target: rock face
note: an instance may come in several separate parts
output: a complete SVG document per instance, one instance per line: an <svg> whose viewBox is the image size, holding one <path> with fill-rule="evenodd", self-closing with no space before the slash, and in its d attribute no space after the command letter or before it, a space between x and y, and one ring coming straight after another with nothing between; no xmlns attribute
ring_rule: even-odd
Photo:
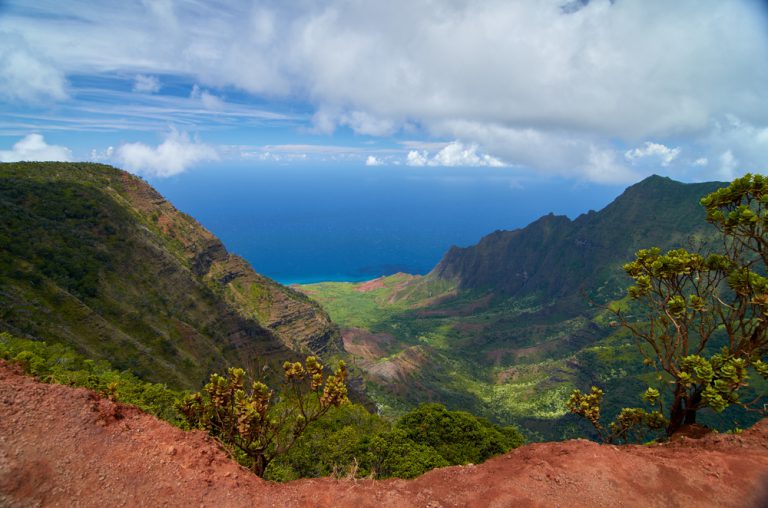
<svg viewBox="0 0 768 508"><path fill-rule="evenodd" d="M320 306L303 295L254 272L245 260L229 254L220 241L192 218L179 211L141 179L114 168L97 164L20 163L0 165L0 327L17 335L70 344L90 358L105 358L118 368L127 369L148 380L165 383L180 388L198 388L212 371L235 365L249 367L298 355L332 352L342 347L338 330Z"/></svg>
<svg viewBox="0 0 768 508"><path fill-rule="evenodd" d="M243 317L254 320L275 334L287 348L306 353L321 353L340 348L341 344L339 331L319 305L303 294L255 272L245 259L228 253L221 241L190 217L178 211L151 187L141 180L127 173L123 173L122 178L130 203L144 215L150 217L157 216L164 233L182 244L189 264L194 274L216 289L224 288L225 300Z"/></svg>
<svg viewBox="0 0 768 508"><path fill-rule="evenodd" d="M538 296L544 300L576 298L583 301L582 291L593 292L600 288L616 290L620 285L616 274L621 274L620 266L633 258L636 250L653 246L670 247L686 246L692 237L705 238L715 232L704 220L705 214L698 201L701 197L724 185L720 183L685 184L653 175L628 189L612 203L600 211L584 214L572 221L564 216L546 215L524 228L512 231L497 231L481 239L477 245L464 248L452 247L431 273L432 278L455 280L461 289L487 290L515 297Z"/></svg>
<svg viewBox="0 0 768 508"><path fill-rule="evenodd" d="M276 484L261 480L231 461L215 442L200 431L184 432L128 406L116 404L86 390L38 383L0 360L0 506L192 506L449 507L524 506L625 507L763 507L768 505L768 419L739 435L711 434L699 440L684 438L674 443L654 446L608 446L583 440L527 445L482 464L436 469L414 480L364 480L323 478Z"/></svg>

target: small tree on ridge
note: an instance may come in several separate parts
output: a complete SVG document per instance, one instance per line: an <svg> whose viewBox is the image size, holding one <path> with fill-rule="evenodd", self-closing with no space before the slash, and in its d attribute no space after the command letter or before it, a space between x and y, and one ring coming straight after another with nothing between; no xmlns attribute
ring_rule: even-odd
<svg viewBox="0 0 768 508"><path fill-rule="evenodd" d="M179 406L179 410L191 427L204 429L219 439L237 455L245 456L253 472L259 476L263 476L268 466L274 458L288 451L305 430L309 424L325 415L330 409L348 403L346 382L347 372L344 362L340 362L332 375L323 375L323 365L311 355L305 362L284 362L285 387L281 400L276 400L274 393L263 382L253 381L250 388L246 390L245 371L239 368L228 369L226 378L214 373L202 391L187 397Z"/></svg>

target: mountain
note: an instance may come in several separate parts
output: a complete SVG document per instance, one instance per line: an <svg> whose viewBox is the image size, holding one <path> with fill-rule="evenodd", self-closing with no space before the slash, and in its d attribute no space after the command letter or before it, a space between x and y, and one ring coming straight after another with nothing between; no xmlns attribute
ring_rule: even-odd
<svg viewBox="0 0 768 508"><path fill-rule="evenodd" d="M608 388L604 406L606 416L634 400L655 374L643 365L633 338L623 329L612 328L604 304L624 298L631 281L621 266L633 259L636 250L656 246L665 249L692 246L713 247L717 231L707 223L699 199L725 184L715 182L686 184L654 175L630 187L604 209L583 214L574 220L548 214L524 228L512 231L496 231L468 248L452 248L427 276L394 275L363 283L327 283L302 286L302 290L323 304L341 328L346 349L366 375L369 392L384 412L397 414L423 401L435 401L474 412L503 424L515 423L531 431L530 438L558 439L590 432L566 412L565 402L573 389L596 385ZM701 420L725 428L748 424L754 420L735 411L715 417L705 412Z"/></svg>
<svg viewBox="0 0 768 508"><path fill-rule="evenodd" d="M631 259L637 250L650 246L673 247L687 244L692 237L701 240L714 230L704 221L705 213L697 200L723 185L717 182L686 184L657 176L652 176L629 188L613 202L602 210L581 215L573 221L564 216L546 215L524 228L512 231L497 231L481 239L477 245L464 248L452 247L430 274L434 278L454 281L460 289L485 290L508 296L521 297L533 295L545 300L577 298L583 300L582 295L585 290L593 291L604 287L615 289L624 285L622 274L616 268Z"/></svg>
<svg viewBox="0 0 768 508"><path fill-rule="evenodd" d="M234 365L260 368L262 363L310 353L330 354L341 350L338 329L320 306L302 294L258 274L242 259L227 252L222 243L192 218L179 211L140 178L106 165L79 163L0 163L0 329L24 336L68 344L92 358L103 358L148 380L183 388L198 388L211 371Z"/></svg>

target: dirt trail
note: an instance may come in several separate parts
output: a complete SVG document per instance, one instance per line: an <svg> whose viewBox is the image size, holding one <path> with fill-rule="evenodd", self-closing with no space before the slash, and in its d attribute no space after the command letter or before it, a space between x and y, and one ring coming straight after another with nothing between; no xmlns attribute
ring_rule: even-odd
<svg viewBox="0 0 768 508"><path fill-rule="evenodd" d="M667 445L649 447L600 445L582 440L527 445L481 465L450 467L433 471L413 480L336 480L327 478L275 484L258 479L227 458L213 441L200 432L184 432L139 411L107 401L86 390L39 383L0 361L0 506L238 506L431 507L638 506L723 507L768 506L768 418L741 435L712 435L697 441L686 439Z"/></svg>

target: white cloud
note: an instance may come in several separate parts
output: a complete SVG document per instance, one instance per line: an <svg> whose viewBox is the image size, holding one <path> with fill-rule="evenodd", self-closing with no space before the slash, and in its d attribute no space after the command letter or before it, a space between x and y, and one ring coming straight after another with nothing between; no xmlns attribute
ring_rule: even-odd
<svg viewBox="0 0 768 508"><path fill-rule="evenodd" d="M66 81L63 73L53 65L50 61L31 49L25 40L21 37L0 31L0 99L12 102L37 103L52 100L65 100L68 96L66 89Z"/></svg>
<svg viewBox="0 0 768 508"><path fill-rule="evenodd" d="M416 150L412 150L408 152L406 159L406 164L410 166L414 166L418 167L420 166L424 166L428 164L428 152L424 151L420 152Z"/></svg>
<svg viewBox="0 0 768 508"><path fill-rule="evenodd" d="M90 155L90 159L96 162L107 161L111 160L114 155L114 147L110 146L106 150L100 151L96 149L92 149Z"/></svg>
<svg viewBox="0 0 768 508"><path fill-rule="evenodd" d="M159 92L162 86L158 78L154 76L145 75L141 74L137 74L135 77L134 84L132 90L139 93L155 93Z"/></svg>
<svg viewBox="0 0 768 508"><path fill-rule="evenodd" d="M204 161L217 160L219 155L213 147L190 139L187 133L172 130L161 144L155 148L139 142L123 144L115 150L114 158L128 170L149 176L166 177L181 173L191 166Z"/></svg>
<svg viewBox="0 0 768 508"><path fill-rule="evenodd" d="M223 10L217 2L104 2L95 10L90 0L71 0L55 4L56 20L11 9L0 18L0 29L24 34L27 41L35 41L34 58L45 55L66 73L104 73L119 70L127 75L177 74L211 89L233 87L264 98L283 97L313 106L315 131L329 134L341 125L363 135L382 136L414 128L437 139L458 139L468 145L476 144L506 162L550 173L594 178L596 169L621 167L621 153L609 164L597 164L591 146L603 151L615 141L627 147L649 138L664 146L682 146L687 154L691 140L704 139L714 123L731 114L756 128L768 125L768 65L754 65L768 54L767 9L759 2L748 0L609 1L592 0L579 9L562 9L565 0L453 0L445 3L422 0L233 3ZM758 135L745 140L715 141L713 148L693 152L715 161L728 149L743 164L766 163ZM215 110L217 96L205 100L200 89L202 105ZM751 136L747 130L728 127L733 135Z"/></svg>
<svg viewBox="0 0 768 508"><path fill-rule="evenodd" d="M724 181L731 181L736 177L739 161L734 155L730 149L721 154L719 158L720 166L718 172L718 176Z"/></svg>
<svg viewBox="0 0 768 508"><path fill-rule="evenodd" d="M365 165L368 166L380 166L384 164L384 162L376 157L377 156L370 155L366 158Z"/></svg>
<svg viewBox="0 0 768 508"><path fill-rule="evenodd" d="M478 145L471 145L467 146L458 141L454 141L446 145L430 158L429 152L414 150L409 151L406 158L406 164L412 166L442 166L446 167L459 166L471 167L476 166L503 167L505 164L497 158L487 154L482 154L478 153Z"/></svg>
<svg viewBox="0 0 768 508"><path fill-rule="evenodd" d="M699 167L707 166L709 161L706 157L702 157L697 159L693 162L694 167L695 166L701 166Z"/></svg>
<svg viewBox="0 0 768 508"><path fill-rule="evenodd" d="M0 150L0 162L35 161L72 161L72 153L70 149L64 146L52 145L48 145L41 134L29 134L13 145L12 150Z"/></svg>
<svg viewBox="0 0 768 508"><path fill-rule="evenodd" d="M224 100L217 96L212 94L208 91L200 88L199 86L195 84L189 97L196 100L200 100L205 108L211 110L222 110L225 108L225 104Z"/></svg>
<svg viewBox="0 0 768 508"><path fill-rule="evenodd" d="M732 115L727 116L713 121L706 133L694 141L694 146L692 150L698 152L707 163L700 166L704 169L702 176L710 179L729 180L748 172L765 173L768 165L768 118L764 121L763 125L758 125Z"/></svg>
<svg viewBox="0 0 768 508"><path fill-rule="evenodd" d="M669 166L672 161L680 154L680 148L671 148L659 143L649 142L645 142L644 148L636 148L626 151L624 155L627 160L634 163L640 159L649 157L658 158L660 161L662 166Z"/></svg>
<svg viewBox="0 0 768 508"><path fill-rule="evenodd" d="M591 146L587 163L582 168L585 175L591 181L608 184L624 184L638 180L640 176L624 166L617 161L616 152L609 149L602 149L595 146Z"/></svg>
<svg viewBox="0 0 768 508"><path fill-rule="evenodd" d="M364 135L379 136L384 136L392 134L395 130L395 123L389 119L376 116L363 111L353 111L348 114L343 115L339 120L342 125L349 126L355 133Z"/></svg>
<svg viewBox="0 0 768 508"><path fill-rule="evenodd" d="M442 166L482 166L501 167L505 165L498 159L487 154L477 154L477 145L466 146L461 143L454 141L438 152L434 159L434 164Z"/></svg>

